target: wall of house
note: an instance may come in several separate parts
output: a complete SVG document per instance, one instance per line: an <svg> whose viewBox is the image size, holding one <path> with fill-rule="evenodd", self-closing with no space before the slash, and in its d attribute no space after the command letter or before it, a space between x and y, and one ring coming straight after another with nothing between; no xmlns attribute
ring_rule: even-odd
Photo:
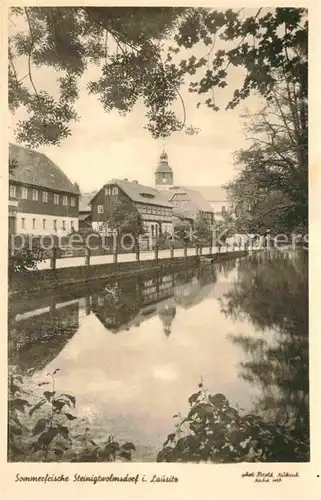
<svg viewBox="0 0 321 500"><path fill-rule="evenodd" d="M78 230L78 215L79 195L64 192L52 191L47 189L29 185L24 185L17 183L9 182L9 203L15 203L15 233L24 234L45 235L50 234L67 235L73 230Z"/></svg>
<svg viewBox="0 0 321 500"><path fill-rule="evenodd" d="M113 200L119 200L130 201L123 191L118 188L120 187L113 185L105 186L97 193L95 198L91 201L91 207L92 227L94 231L102 232L103 227L106 223L108 215L108 204ZM111 190L106 193L111 193L106 195L105 189Z"/></svg>
<svg viewBox="0 0 321 500"><path fill-rule="evenodd" d="M10 182L9 187L9 200L18 200L17 210L18 212L49 215L64 216L78 218L79 195L70 194L65 192L51 191L45 188L41 188L34 186L23 185ZM55 194L59 196L58 203L55 203L54 198ZM11 186L15 186L15 196L13 195ZM36 192L37 199L34 199ZM43 194L47 192L47 197Z"/></svg>
<svg viewBox="0 0 321 500"><path fill-rule="evenodd" d="M172 213L170 207L162 207L147 203L133 203L122 190L116 186L111 185L104 187L100 190L91 204L92 210L92 229L99 232L103 232L104 227L106 231L106 224L108 217L108 204L111 199L130 201L136 208L140 214L146 231L153 237L159 236L160 232L170 232L172 227ZM109 189L108 193L106 197L105 189Z"/></svg>
<svg viewBox="0 0 321 500"><path fill-rule="evenodd" d="M70 234L73 230L78 231L79 227L79 222L78 217L72 217L51 215L35 213L30 213L18 212L16 215L16 233L21 234L47 235L52 234L56 234L60 236L64 236Z"/></svg>

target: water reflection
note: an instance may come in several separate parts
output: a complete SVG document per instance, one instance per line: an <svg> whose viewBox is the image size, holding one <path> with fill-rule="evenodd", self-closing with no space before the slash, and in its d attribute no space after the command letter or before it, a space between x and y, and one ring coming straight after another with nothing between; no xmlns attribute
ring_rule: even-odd
<svg viewBox="0 0 321 500"><path fill-rule="evenodd" d="M205 269L200 268L164 274L155 273L118 281L100 282L82 289L65 291L23 302L11 301L9 315L10 340L9 345L10 362L32 383L38 383L47 372L60 368L57 385L76 396L80 416L90 415L95 434L100 437L110 432L137 445L137 460L154 461L165 437L173 429L172 415L186 412L188 399L202 376L209 390L225 394L231 402L273 421L279 421L292 428L293 440L308 442L308 365L307 264L300 254L290 255L264 252L241 259L222 262ZM278 458L293 460L294 453L300 460L300 452L288 449L276 451ZM116 288L115 296L107 292Z"/></svg>

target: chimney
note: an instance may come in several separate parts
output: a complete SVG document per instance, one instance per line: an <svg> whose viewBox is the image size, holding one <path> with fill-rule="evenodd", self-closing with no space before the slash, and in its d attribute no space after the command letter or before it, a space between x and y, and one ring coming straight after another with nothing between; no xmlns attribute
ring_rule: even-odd
<svg viewBox="0 0 321 500"><path fill-rule="evenodd" d="M128 178L124 178L124 181L128 181Z"/></svg>
<svg viewBox="0 0 321 500"><path fill-rule="evenodd" d="M133 180L133 182L134 184L138 184L138 181L137 180Z"/></svg>

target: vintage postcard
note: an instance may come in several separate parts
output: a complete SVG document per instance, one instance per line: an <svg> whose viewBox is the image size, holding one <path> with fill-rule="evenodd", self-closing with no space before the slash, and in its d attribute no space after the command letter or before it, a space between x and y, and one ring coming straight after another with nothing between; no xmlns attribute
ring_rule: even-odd
<svg viewBox="0 0 321 500"><path fill-rule="evenodd" d="M321 493L319 431L320 422L318 293L313 291L320 283L317 230L319 222L320 156L317 151L320 96L318 88L319 46L318 3L245 5L135 3L17 2L1 6L2 119L2 267L3 373L1 499L138 498L161 499L317 499Z"/></svg>

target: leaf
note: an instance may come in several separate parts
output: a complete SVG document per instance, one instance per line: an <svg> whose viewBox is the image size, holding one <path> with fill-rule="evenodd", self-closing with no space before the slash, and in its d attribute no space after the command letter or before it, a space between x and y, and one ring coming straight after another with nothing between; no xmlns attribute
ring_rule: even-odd
<svg viewBox="0 0 321 500"><path fill-rule="evenodd" d="M39 388L40 387L44 385L48 385L50 383L48 382L42 382L38 383Z"/></svg>
<svg viewBox="0 0 321 500"><path fill-rule="evenodd" d="M73 420L77 419L77 417L69 413L64 413L64 414L68 419L69 420Z"/></svg>
<svg viewBox="0 0 321 500"><path fill-rule="evenodd" d="M55 390L54 392L49 391L45 391L43 394L47 400L49 403L55 394Z"/></svg>
<svg viewBox="0 0 321 500"><path fill-rule="evenodd" d="M51 427L46 431L41 434L38 439L37 443L40 447L44 448L47 447L58 433L58 429L55 427Z"/></svg>
<svg viewBox="0 0 321 500"><path fill-rule="evenodd" d="M56 410L61 411L63 407L67 404L64 400L58 399L57 399L52 402L53 406Z"/></svg>
<svg viewBox="0 0 321 500"><path fill-rule="evenodd" d="M227 404L228 406L228 401L226 397L222 394L217 394L213 396L211 395L208 396L209 401L215 406L219 406L218 407L225 405L223 404Z"/></svg>
<svg viewBox="0 0 321 500"><path fill-rule="evenodd" d="M58 368L54 370L53 375L55 375L59 370L60 372L60 368Z"/></svg>
<svg viewBox="0 0 321 500"><path fill-rule="evenodd" d="M10 401L10 405L12 409L13 408L22 412L26 411L25 410L25 406L29 406L30 408L31 404L28 401L20 398L13 399L15 400Z"/></svg>
<svg viewBox="0 0 321 500"><path fill-rule="evenodd" d="M97 447L98 446L97 443L96 444L93 440L89 440L89 444L90 442L93 446Z"/></svg>
<svg viewBox="0 0 321 500"><path fill-rule="evenodd" d="M123 451L119 453L119 457L123 458L129 461L131 460L131 453L126 451Z"/></svg>
<svg viewBox="0 0 321 500"><path fill-rule="evenodd" d="M58 456L62 456L63 454L63 450L59 449L56 449L55 451L55 455Z"/></svg>
<svg viewBox="0 0 321 500"><path fill-rule="evenodd" d="M40 433L43 432L47 424L47 419L42 419L44 418L40 419L39 419L32 431L32 434L35 435Z"/></svg>
<svg viewBox="0 0 321 500"><path fill-rule="evenodd" d="M74 408L76 403L76 398L74 396L67 394L62 394L61 397L65 397L71 401L73 405Z"/></svg>
<svg viewBox="0 0 321 500"><path fill-rule="evenodd" d="M136 449L133 443L129 442L127 442L121 446L121 449L128 450L132 450L136 451Z"/></svg>
<svg viewBox="0 0 321 500"><path fill-rule="evenodd" d="M189 397L188 401L191 405L196 401L197 401L198 398L201 393L201 391L197 391L199 392L193 394Z"/></svg>

